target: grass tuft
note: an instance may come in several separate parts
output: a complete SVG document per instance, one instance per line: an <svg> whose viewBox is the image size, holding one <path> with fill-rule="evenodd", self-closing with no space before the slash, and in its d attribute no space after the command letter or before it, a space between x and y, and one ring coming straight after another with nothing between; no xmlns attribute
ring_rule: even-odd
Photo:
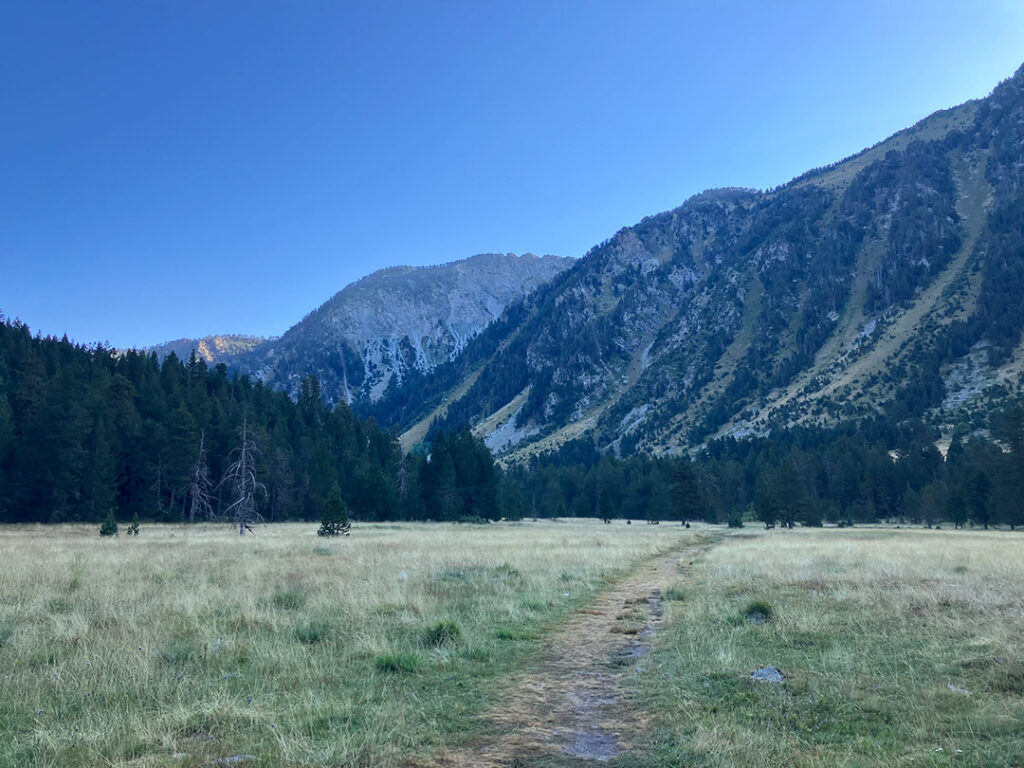
<svg viewBox="0 0 1024 768"><path fill-rule="evenodd" d="M285 589L279 589L274 592L271 601L274 606L280 609L296 611L305 606L308 598L307 594L303 591L297 588L289 588Z"/></svg>
<svg viewBox="0 0 1024 768"><path fill-rule="evenodd" d="M759 624L772 621L774 616L774 610L770 603L762 600L755 600L748 603L742 612L745 619L750 622Z"/></svg>
<svg viewBox="0 0 1024 768"><path fill-rule="evenodd" d="M377 655L374 660L374 666L378 671L388 673L414 673L420 670L421 664L421 660L416 654L404 652L402 653L389 653Z"/></svg>
<svg viewBox="0 0 1024 768"><path fill-rule="evenodd" d="M538 633L519 627L502 626L495 629L494 635L496 639L517 641L518 640L532 640L538 637Z"/></svg>
<svg viewBox="0 0 1024 768"><path fill-rule="evenodd" d="M422 635L423 641L426 645L434 647L440 647L460 644L462 637L462 633L460 627L455 622L449 621L440 621L429 626L424 629Z"/></svg>
<svg viewBox="0 0 1024 768"><path fill-rule="evenodd" d="M330 632L330 627L326 622L320 621L311 621L297 624L294 629L295 635L298 640L304 644L311 645L319 643L325 639Z"/></svg>
<svg viewBox="0 0 1024 768"><path fill-rule="evenodd" d="M8 619L0 621L0 648L2 648L8 644L9 644L14 634L15 626L15 621Z"/></svg>

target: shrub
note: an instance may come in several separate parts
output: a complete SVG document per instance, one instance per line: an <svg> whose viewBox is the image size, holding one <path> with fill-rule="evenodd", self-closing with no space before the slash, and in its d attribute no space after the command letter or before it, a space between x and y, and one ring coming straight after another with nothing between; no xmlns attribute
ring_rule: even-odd
<svg viewBox="0 0 1024 768"><path fill-rule="evenodd" d="M411 653L388 653L376 656L374 660L374 665L378 671L390 673L410 673L418 671L420 667L420 661L419 657Z"/></svg>
<svg viewBox="0 0 1024 768"><path fill-rule="evenodd" d="M324 508L320 527L317 532L317 536L345 536L349 535L351 524L346 506L340 495L340 491L336 485L331 491Z"/></svg>
<svg viewBox="0 0 1024 768"><path fill-rule="evenodd" d="M449 621L442 621L431 625L426 628L423 633L423 639L425 643L430 646L437 647L456 644L461 641L462 635L461 631L456 623Z"/></svg>
<svg viewBox="0 0 1024 768"><path fill-rule="evenodd" d="M132 521L126 530L127 535L134 537L138 536L140 528L138 514L134 513Z"/></svg>
<svg viewBox="0 0 1024 768"><path fill-rule="evenodd" d="M490 522L488 519L475 515L469 515L467 516L462 516L458 518L457 522L461 524L486 525Z"/></svg>
<svg viewBox="0 0 1024 768"><path fill-rule="evenodd" d="M110 510L106 518L99 529L99 535L105 537L118 536L118 525L115 518L113 510Z"/></svg>

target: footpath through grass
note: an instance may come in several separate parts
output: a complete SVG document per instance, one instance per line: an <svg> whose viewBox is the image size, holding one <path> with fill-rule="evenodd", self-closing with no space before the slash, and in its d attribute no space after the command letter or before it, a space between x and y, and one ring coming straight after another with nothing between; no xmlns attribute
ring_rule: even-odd
<svg viewBox="0 0 1024 768"><path fill-rule="evenodd" d="M633 678L636 704L651 713L657 725L650 755L622 759L624 765L752 768L756 766L1024 766L1024 534L1010 532L806 529L734 536L707 552L666 595L667 627L656 639L649 669ZM772 664L786 675L782 685L751 682L749 673Z"/></svg>
<svg viewBox="0 0 1024 768"><path fill-rule="evenodd" d="M256 537L240 537L225 526L144 526L139 538L100 539L94 526L0 528L0 767L167 766L191 768L236 755L253 755L247 766L393 766L472 736L482 710L500 693L500 677L534 658L543 646L543 634L619 576L656 554L684 545L693 534L671 526L605 526L599 520L467 526L410 524L357 526L346 540L318 540L315 524L263 526Z"/></svg>

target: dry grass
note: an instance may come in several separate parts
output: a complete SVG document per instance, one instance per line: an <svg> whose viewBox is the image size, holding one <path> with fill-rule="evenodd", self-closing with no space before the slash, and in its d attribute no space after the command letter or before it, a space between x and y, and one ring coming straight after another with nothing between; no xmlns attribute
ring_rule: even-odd
<svg viewBox="0 0 1024 768"><path fill-rule="evenodd" d="M501 675L524 665L545 642L545 633L642 560L681 544L683 531L667 526L604 526L598 520L469 526L421 525L359 525L349 539L325 541L314 536L316 525L274 525L243 539L222 526L144 526L138 539L101 540L93 527L19 527L0 530L0 766L199 766L235 754L256 755L253 766L400 765L409 757L469 738L495 694ZM431 635L441 621L455 627L440 643Z"/></svg>
<svg viewBox="0 0 1024 768"><path fill-rule="evenodd" d="M660 723L655 746L645 765L728 766L1024 766L1024 535L1005 532L899 531L875 529L782 531L733 538L709 552L678 585L683 599L666 604L669 627L657 638L652 671L637 681L637 705L654 710ZM749 673L768 664L779 667L787 676L783 686L751 682ZM745 607L757 600L771 605L771 621L757 625L744 618Z"/></svg>

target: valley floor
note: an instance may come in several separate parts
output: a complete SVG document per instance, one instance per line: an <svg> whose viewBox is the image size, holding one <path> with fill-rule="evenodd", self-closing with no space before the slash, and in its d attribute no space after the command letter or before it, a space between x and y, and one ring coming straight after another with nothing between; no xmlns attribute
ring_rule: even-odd
<svg viewBox="0 0 1024 768"><path fill-rule="evenodd" d="M137 539L100 540L93 526L11 527L0 530L0 766L382 766L483 765L757 766L1024 765L1024 537L1022 533L868 528L782 531L636 525L586 520L467 525L357 525L348 539L318 540L312 523L264 526L255 537L239 537L224 526L145 526ZM753 682L750 673L768 665L781 670L782 683Z"/></svg>

